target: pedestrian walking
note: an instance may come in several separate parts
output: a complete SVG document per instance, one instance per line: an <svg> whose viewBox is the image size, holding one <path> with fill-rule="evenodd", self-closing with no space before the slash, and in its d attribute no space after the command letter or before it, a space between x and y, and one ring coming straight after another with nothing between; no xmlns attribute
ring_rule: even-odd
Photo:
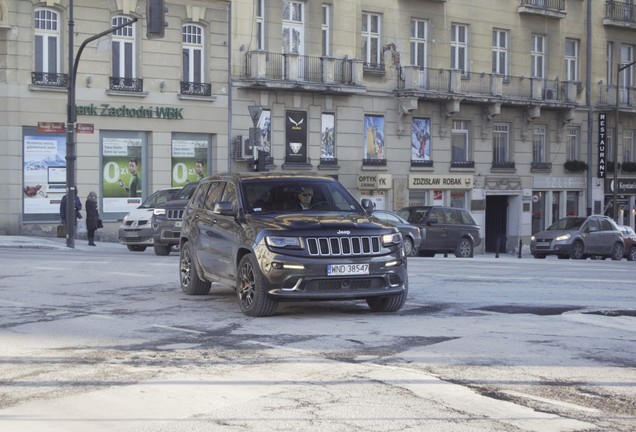
<svg viewBox="0 0 636 432"><path fill-rule="evenodd" d="M88 245L92 246L96 246L94 239L96 230L103 227L103 225L99 214L97 200L97 194L92 190L88 195L85 205L86 211L86 225L87 229Z"/></svg>

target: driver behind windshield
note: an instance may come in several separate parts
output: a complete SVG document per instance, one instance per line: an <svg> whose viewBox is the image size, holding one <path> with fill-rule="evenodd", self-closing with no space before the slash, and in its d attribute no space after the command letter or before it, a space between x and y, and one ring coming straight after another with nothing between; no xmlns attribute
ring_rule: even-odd
<svg viewBox="0 0 636 432"><path fill-rule="evenodd" d="M295 204L296 205L296 209L301 210L310 210L311 203L313 196L313 188L306 186L300 187L300 191L295 194L297 201Z"/></svg>

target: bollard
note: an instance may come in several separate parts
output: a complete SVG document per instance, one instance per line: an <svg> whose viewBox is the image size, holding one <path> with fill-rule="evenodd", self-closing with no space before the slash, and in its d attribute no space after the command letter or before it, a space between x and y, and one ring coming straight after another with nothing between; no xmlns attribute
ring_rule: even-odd
<svg viewBox="0 0 636 432"><path fill-rule="evenodd" d="M519 239L519 243L518 258L522 258L522 241L523 240Z"/></svg>
<svg viewBox="0 0 636 432"><path fill-rule="evenodd" d="M500 239L501 238L497 237L496 242L496 251L495 258L499 258L500 241Z"/></svg>

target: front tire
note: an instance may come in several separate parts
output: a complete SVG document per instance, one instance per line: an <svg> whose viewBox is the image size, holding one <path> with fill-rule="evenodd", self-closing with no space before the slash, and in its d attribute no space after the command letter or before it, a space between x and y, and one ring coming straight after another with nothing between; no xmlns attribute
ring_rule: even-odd
<svg viewBox="0 0 636 432"><path fill-rule="evenodd" d="M636 259L636 246L631 246L628 252L627 256L627 260L630 261L635 261Z"/></svg>
<svg viewBox="0 0 636 432"><path fill-rule="evenodd" d="M159 256L167 256L169 255L171 250L171 245L166 245L155 243L153 246L155 254Z"/></svg>
<svg viewBox="0 0 636 432"><path fill-rule="evenodd" d="M405 237L403 241L404 245L404 251L406 256L413 256L415 251L414 250L414 246L413 241L411 238Z"/></svg>
<svg viewBox="0 0 636 432"><path fill-rule="evenodd" d="M456 257L461 258L468 258L473 257L473 244L469 239L463 238L459 240L456 246L455 253Z"/></svg>
<svg viewBox="0 0 636 432"><path fill-rule="evenodd" d="M180 284L182 291L188 295L207 295L210 291L211 283L200 279L196 270L195 264L196 262L193 248L190 242L186 242L180 251L180 261L179 268Z"/></svg>
<svg viewBox="0 0 636 432"><path fill-rule="evenodd" d="M570 254L570 258L579 260L585 258L584 251L584 246L582 242L580 241L576 241L572 244Z"/></svg>
<svg viewBox="0 0 636 432"><path fill-rule="evenodd" d="M239 305L241 310L245 315L255 317L262 317L271 316L276 312L277 302L269 297L268 293L266 292L264 278L257 261L253 254L246 254L240 261L238 266L236 291Z"/></svg>
<svg viewBox="0 0 636 432"><path fill-rule="evenodd" d="M368 305L372 312L395 312L401 309L405 303L408 292L405 288L405 291L401 294L392 296L382 297L367 298L366 301Z"/></svg>

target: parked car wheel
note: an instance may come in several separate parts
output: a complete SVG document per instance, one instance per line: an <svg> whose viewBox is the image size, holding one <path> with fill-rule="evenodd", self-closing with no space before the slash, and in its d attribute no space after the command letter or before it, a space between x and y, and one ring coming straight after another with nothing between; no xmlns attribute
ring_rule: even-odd
<svg viewBox="0 0 636 432"><path fill-rule="evenodd" d="M146 246L138 245L128 245L127 247L129 251L136 252L142 252L146 250Z"/></svg>
<svg viewBox="0 0 636 432"><path fill-rule="evenodd" d="M576 241L572 244L570 254L570 258L575 259L583 259L585 258L584 251L584 246L582 242L580 241Z"/></svg>
<svg viewBox="0 0 636 432"><path fill-rule="evenodd" d="M610 256L612 260L622 260L622 259L624 255L624 248L623 244L619 243L615 243L612 249L611 255Z"/></svg>
<svg viewBox="0 0 636 432"><path fill-rule="evenodd" d="M469 239L463 238L459 240L456 246L455 253L456 257L463 258L468 258L473 257L473 244Z"/></svg>
<svg viewBox="0 0 636 432"><path fill-rule="evenodd" d="M371 298L365 299L368 305L372 312L394 312L400 310L404 304L407 296L407 292L406 291L401 294L396 296L394 296Z"/></svg>
<svg viewBox="0 0 636 432"><path fill-rule="evenodd" d="M193 249L190 243L188 241L180 251L180 284L183 292L189 295L206 295L210 292L211 283L200 279L194 266L194 260Z"/></svg>
<svg viewBox="0 0 636 432"><path fill-rule="evenodd" d="M627 260L630 261L635 261L636 259L636 245L630 248L627 255Z"/></svg>
<svg viewBox="0 0 636 432"><path fill-rule="evenodd" d="M406 256L412 256L414 253L414 249L413 240L407 237L406 236L403 240L404 246L404 251Z"/></svg>
<svg viewBox="0 0 636 432"><path fill-rule="evenodd" d="M159 256L165 256L169 255L171 250L171 246L169 245L164 245L156 243L153 246L155 254Z"/></svg>
<svg viewBox="0 0 636 432"><path fill-rule="evenodd" d="M275 312L277 307L277 302L271 299L268 295L265 289L264 279L257 262L255 258L252 254L247 254L241 260L239 264L236 290L239 304L241 311L246 315L256 317L272 316Z"/></svg>

